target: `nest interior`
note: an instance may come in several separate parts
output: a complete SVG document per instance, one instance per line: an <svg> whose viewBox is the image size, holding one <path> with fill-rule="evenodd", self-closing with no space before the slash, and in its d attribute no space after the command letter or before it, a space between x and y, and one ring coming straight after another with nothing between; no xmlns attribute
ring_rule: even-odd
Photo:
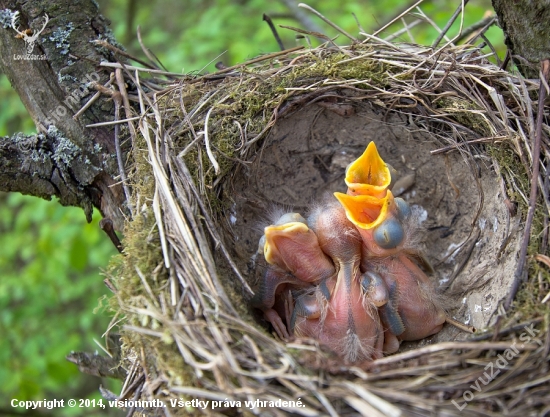
<svg viewBox="0 0 550 417"><path fill-rule="evenodd" d="M531 262L530 276L538 274L538 285L528 285L514 314L506 315L499 306L507 294L516 266L521 214L525 213L528 178L522 163L528 160L537 85L489 64L475 47L433 49L407 45L391 45L371 37L369 43L342 48L328 45L315 49L286 51L202 77L189 77L165 89L131 75L142 110L130 156L134 214L126 229L125 256L114 261L108 273L117 291L112 304L123 321L125 367L130 370L121 397L138 394L145 399L201 399L210 401L208 412L278 415L391 415L437 413L449 415L462 411L455 402L476 416L505 411L513 416L548 406L547 360L550 342L542 333L520 347L504 379L496 379L473 396L465 395L487 364L511 346L526 326L545 326L546 305L540 302L548 290L548 273ZM402 352L361 366L346 366L312 341L284 343L276 339L247 306L262 269L254 256L266 217L274 205L304 212L325 193L343 190L344 167L364 150L370 139L375 141L383 158L399 171L404 198L424 213L425 251L436 271L435 281L451 317L482 329L494 324L497 312L505 318L492 334L473 336L450 327L428 340L405 345ZM542 196L530 254L539 252L547 198ZM278 408L253 402L282 400L294 402ZM521 209L515 217L508 200L515 200ZM529 392L529 400L518 399L519 392ZM190 412L174 407L173 415Z"/></svg>
<svg viewBox="0 0 550 417"><path fill-rule="evenodd" d="M231 247L235 249L237 265L248 275L256 278L251 284L254 288L263 270L256 257L261 226L275 206L304 214L325 195L344 190L343 180L346 167L362 153L370 140L376 143L384 160L398 171L398 180L392 189L418 210L425 230L424 252L436 271L433 284L439 288L449 315L480 330L488 326L499 304L508 294L518 259L509 255L517 252L520 234L504 201L503 190L490 157L473 158L466 153L430 154L442 145L403 114L387 113L384 108L343 93L320 97L288 117L278 120L261 148L251 160L251 165L229 184L234 203L226 219L231 227ZM450 340L467 337L467 333L449 330L436 336L433 340Z"/></svg>

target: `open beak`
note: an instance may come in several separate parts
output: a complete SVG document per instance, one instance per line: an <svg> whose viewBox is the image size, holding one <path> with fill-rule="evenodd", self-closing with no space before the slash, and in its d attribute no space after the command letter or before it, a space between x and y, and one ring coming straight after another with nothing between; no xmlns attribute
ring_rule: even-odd
<svg viewBox="0 0 550 417"><path fill-rule="evenodd" d="M378 198L368 195L351 195L335 192L335 196L343 207L346 213L347 218L358 228L367 230L379 226L388 216L389 209L394 203L393 196L389 190L384 198Z"/></svg>
<svg viewBox="0 0 550 417"><path fill-rule="evenodd" d="M349 165L346 171L345 181L348 188L348 194L352 195L369 195L375 197L381 198L385 196L386 191L390 185L391 181L391 176L390 169L387 164L383 161L378 152L374 142L370 142L365 151L360 157Z"/></svg>
<svg viewBox="0 0 550 417"><path fill-rule="evenodd" d="M344 208L347 217L358 229L362 237L365 244L373 251L372 243L376 243L381 249L396 249L403 241L405 236L403 226L398 218L399 211L391 191L387 191L385 198L377 198L366 195L358 195L352 196L341 193L334 194Z"/></svg>

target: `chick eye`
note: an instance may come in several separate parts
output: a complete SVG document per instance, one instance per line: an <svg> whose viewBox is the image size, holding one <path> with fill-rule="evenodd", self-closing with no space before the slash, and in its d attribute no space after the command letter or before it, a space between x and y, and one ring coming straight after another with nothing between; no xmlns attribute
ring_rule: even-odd
<svg viewBox="0 0 550 417"><path fill-rule="evenodd" d="M392 218L386 220L378 227L376 229L373 234L373 238L378 245L384 249L391 249L395 248L403 241L404 235L404 231L402 225L396 220Z"/></svg>
<svg viewBox="0 0 550 417"><path fill-rule="evenodd" d="M396 204L398 212L399 217L402 221L403 220L410 216L411 212L411 209L408 203L403 200L402 198L396 197L394 200Z"/></svg>

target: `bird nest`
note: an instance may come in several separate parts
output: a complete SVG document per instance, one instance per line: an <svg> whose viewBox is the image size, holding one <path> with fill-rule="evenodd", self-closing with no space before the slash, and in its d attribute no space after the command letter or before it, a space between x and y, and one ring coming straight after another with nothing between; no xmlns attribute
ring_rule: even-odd
<svg viewBox="0 0 550 417"><path fill-rule="evenodd" d="M128 71L128 84L135 89L141 108L126 168L132 195L128 205L132 215L125 228L125 255L113 260L107 274L114 290L115 323L122 322L124 367L129 371L120 399L160 400L171 410L164 415L210 414L245 415L355 415L384 416L415 415L546 415L550 406L548 309L542 300L549 289L548 259L541 255L546 248L548 196L542 179L528 252L528 276L509 311L505 311L507 295L513 290L528 201L538 84L494 66L474 47L446 47L438 50L403 44L391 44L372 36L365 42L342 47L329 43L315 49L294 48L203 76L187 76L166 88ZM400 174L394 190L422 213L425 253L435 269L434 284L445 301L447 314L464 325L460 329L449 325L432 338L403 344L398 353L377 360L349 365L312 340L281 341L249 304L263 267L256 254L264 223L275 205L303 213L326 192L342 191L345 166L361 154L370 140L375 141L383 158ZM163 411L143 402L133 409L151 415L163 415ZM548 125L543 125L544 155L548 156Z"/></svg>

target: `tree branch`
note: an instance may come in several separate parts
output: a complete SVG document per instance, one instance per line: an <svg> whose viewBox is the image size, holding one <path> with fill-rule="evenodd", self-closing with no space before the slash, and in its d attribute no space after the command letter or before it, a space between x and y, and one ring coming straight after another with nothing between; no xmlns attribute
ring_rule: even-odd
<svg viewBox="0 0 550 417"><path fill-rule="evenodd" d="M77 365L80 371L80 372L100 377L108 377L118 379L123 379L127 376L127 372L121 367L119 359L107 357L108 356L101 356L95 353L81 352L74 352L66 356L67 360Z"/></svg>
<svg viewBox="0 0 550 417"><path fill-rule="evenodd" d="M62 205L83 207L88 220L91 220L92 208L92 202L89 196L79 186L78 181L68 172L68 167L74 159L84 157L78 151L74 144L52 128L49 134L26 135L16 134L11 137L0 138L0 190L9 192L16 191L50 200L53 196L57 197Z"/></svg>
<svg viewBox="0 0 550 417"><path fill-rule="evenodd" d="M3 138L1 144L0 166L5 168L1 175L0 190L20 192L46 198L57 196L62 204L82 207L90 221L93 206L97 206L104 215L110 217L119 230L123 223L124 194L121 187L114 179L119 172L112 156L115 152L112 127L86 128L84 125L112 120L113 106L107 98L100 98L76 120L72 117L95 93L93 86L97 83L105 84L109 79L109 74L95 65L104 60L115 61L111 52L90 42L97 39L108 39L113 42L106 21L99 13L97 6L92 0L76 2L64 1L36 1L24 2L0 0L0 71L6 74L36 125L39 134L32 136L14 135L10 138ZM19 11L19 31L38 32L43 28L32 48L32 56L26 56L29 45L24 39L17 38L10 16ZM44 27L45 15L50 21Z"/></svg>

